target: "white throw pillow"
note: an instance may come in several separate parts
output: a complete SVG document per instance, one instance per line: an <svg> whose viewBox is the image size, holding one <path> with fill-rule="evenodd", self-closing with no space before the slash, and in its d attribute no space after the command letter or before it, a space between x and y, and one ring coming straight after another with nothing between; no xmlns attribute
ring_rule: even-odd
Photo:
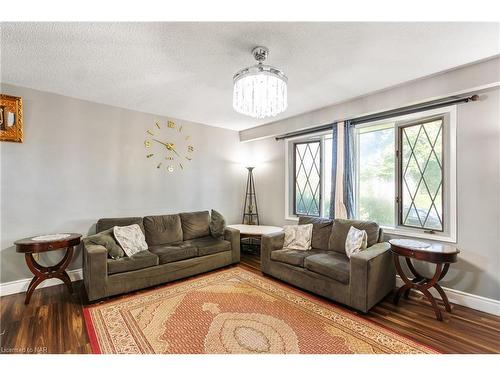
<svg viewBox="0 0 500 375"><path fill-rule="evenodd" d="M130 257L135 254L141 251L147 250L148 246L145 240L145 237L139 225L137 224L132 225L119 227L118 225L113 228L113 233L117 242L123 249L126 255Z"/></svg>
<svg viewBox="0 0 500 375"><path fill-rule="evenodd" d="M358 253L367 248L367 234L365 230L359 230L351 225L348 234L346 238L345 248L346 254L349 258L354 254Z"/></svg>
<svg viewBox="0 0 500 375"><path fill-rule="evenodd" d="M304 225L291 225L283 227L285 236L284 243L284 248L292 249L297 250L307 250L311 249L311 244L313 224L306 224Z"/></svg>

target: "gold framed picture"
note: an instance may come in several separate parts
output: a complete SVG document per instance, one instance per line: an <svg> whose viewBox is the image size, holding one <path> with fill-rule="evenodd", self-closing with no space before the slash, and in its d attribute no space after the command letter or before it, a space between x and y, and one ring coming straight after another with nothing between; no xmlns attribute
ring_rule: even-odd
<svg viewBox="0 0 500 375"><path fill-rule="evenodd" d="M8 95L0 94L0 141L23 142L23 113L22 98Z"/></svg>

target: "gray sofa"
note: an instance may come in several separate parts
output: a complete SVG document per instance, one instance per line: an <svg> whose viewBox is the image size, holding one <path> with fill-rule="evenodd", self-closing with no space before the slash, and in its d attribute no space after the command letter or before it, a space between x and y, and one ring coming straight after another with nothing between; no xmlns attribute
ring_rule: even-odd
<svg viewBox="0 0 500 375"><path fill-rule="evenodd" d="M277 233L263 236L261 244L261 268L262 272L306 290L354 308L359 311L366 312L388 294L395 286L395 272L389 244L382 241L383 233L381 228L374 222L335 219L329 220L305 217L300 217L299 225L313 223L312 249L308 251L302 251L283 249L284 239L284 233ZM368 248L348 258L345 253L345 241L351 225L361 230L366 230L368 237Z"/></svg>
<svg viewBox="0 0 500 375"><path fill-rule="evenodd" d="M97 234L115 226L124 226L138 223L144 233L149 249L131 256L118 259L110 259L105 247L91 243L87 238L83 239L83 270L84 284L90 302L107 297L148 287L198 274L235 263L240 262L240 239L238 230L226 228L222 238L211 237L209 228L210 218L208 211L168 215L139 217L101 219L97 222L96 229Z"/></svg>

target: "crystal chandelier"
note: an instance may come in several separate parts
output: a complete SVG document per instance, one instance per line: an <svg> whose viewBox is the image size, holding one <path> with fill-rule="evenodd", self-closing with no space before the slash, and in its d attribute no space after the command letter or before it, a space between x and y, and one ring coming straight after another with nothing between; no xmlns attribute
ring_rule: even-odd
<svg viewBox="0 0 500 375"><path fill-rule="evenodd" d="M233 78L234 85L233 98L233 108L238 112L256 118L262 118L274 116L286 110L287 106L287 77L283 72L276 68L268 65L264 65L263 62L268 55L269 51L266 47L258 47L253 48L252 53L258 64L241 70L236 73Z"/></svg>

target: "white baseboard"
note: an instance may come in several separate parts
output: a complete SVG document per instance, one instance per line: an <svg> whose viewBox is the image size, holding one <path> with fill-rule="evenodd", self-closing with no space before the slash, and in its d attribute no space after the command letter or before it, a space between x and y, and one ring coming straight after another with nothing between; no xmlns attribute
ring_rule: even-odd
<svg viewBox="0 0 500 375"><path fill-rule="evenodd" d="M0 296L10 295L12 294L21 293L26 291L31 280L30 278L23 279L14 281L0 284ZM82 269L80 268L73 270L67 271L69 276L72 281L80 280L83 278ZM53 278L44 281L36 288L43 288L56 285L63 283L62 281L58 279Z"/></svg>
<svg viewBox="0 0 500 375"><path fill-rule="evenodd" d="M451 304L456 304L474 309L480 311L495 315L500 316L500 301L464 292L446 287L442 287L446 294ZM399 287L405 284L404 283L399 276L396 276L396 285ZM430 289L431 294L438 299L440 299L438 292L433 288Z"/></svg>

